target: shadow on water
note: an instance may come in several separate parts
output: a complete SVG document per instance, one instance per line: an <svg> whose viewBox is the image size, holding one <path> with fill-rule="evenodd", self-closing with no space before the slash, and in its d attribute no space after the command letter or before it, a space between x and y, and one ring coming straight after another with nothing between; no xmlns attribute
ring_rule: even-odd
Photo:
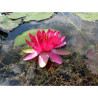
<svg viewBox="0 0 98 98"><path fill-rule="evenodd" d="M96 44L98 44L98 31L98 21L94 22L89 22L81 20L78 16L76 16L72 13L64 13L65 15L87 35L88 39L90 42L90 47L88 46L85 40L78 30L67 20L66 21L61 13L57 13L59 14L56 14L51 18L40 22L32 21L23 24L18 27L11 32L7 33L2 33L4 32L0 31L0 35L3 35L1 36L6 38L6 39L1 47L0 54L0 85L98 85L98 83L97 76L94 75L87 69L86 64L87 66L86 60L87 62L86 53L88 50L90 48L96 48ZM61 65L54 63L52 64L57 67L52 67L50 70L44 69L39 68L37 61L35 60L25 62L21 59L26 55L20 52L24 47L25 46L13 47L14 39L19 35L28 30L33 29L45 29L47 28L54 29L60 31L62 36L65 35L66 37L65 41L67 42L66 46L61 48L61 49L65 50L70 51L72 55L68 57L62 56L63 62L63 64ZM36 70L36 66L38 66L38 67Z"/></svg>
<svg viewBox="0 0 98 98"><path fill-rule="evenodd" d="M4 41L7 36L8 38L8 33L4 32L5 31L0 30L0 36L1 42L3 39Z"/></svg>

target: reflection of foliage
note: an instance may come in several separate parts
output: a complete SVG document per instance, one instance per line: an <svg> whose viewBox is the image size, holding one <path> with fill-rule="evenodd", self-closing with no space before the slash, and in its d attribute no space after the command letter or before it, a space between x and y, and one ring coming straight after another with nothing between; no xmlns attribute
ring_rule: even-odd
<svg viewBox="0 0 98 98"><path fill-rule="evenodd" d="M88 66L90 70L94 73L98 75L98 66L97 66L98 65L98 62L97 62L96 58L98 58L97 56L98 56L97 54L98 54L98 53L94 53L94 51L93 52L90 52L87 54L87 57L88 57ZM87 18L87 20L89 20L89 21L93 21L93 19L97 20L98 19L98 13L76 13L77 15L80 15L85 20ZM88 47L85 48L91 49L91 48L95 48L94 45L90 45L88 38L86 37L85 33L80 30L68 17L65 16L64 13L62 12L63 15L70 23L73 24L74 27L76 27L80 32L82 36L85 38L88 44ZM82 42L79 37L80 42ZM91 20L89 20L90 18ZM97 43L95 42L95 44ZM80 49L77 49L80 50ZM84 43L84 42L83 42ZM80 44L81 45L81 44ZM84 46L84 45L83 46ZM79 46L80 47L80 46ZM83 47L82 47L83 48ZM94 53L94 54L93 53ZM91 55L92 54L92 55Z"/></svg>
<svg viewBox="0 0 98 98"><path fill-rule="evenodd" d="M65 19L66 19L78 30L85 39L87 42L88 45L89 43L88 38L87 37L84 32L83 32L71 21L68 17L67 18L63 12L62 13L63 15Z"/></svg>
<svg viewBox="0 0 98 98"><path fill-rule="evenodd" d="M79 16L84 20L89 21L93 21L98 20L98 12L88 12L86 13L73 13L78 16Z"/></svg>

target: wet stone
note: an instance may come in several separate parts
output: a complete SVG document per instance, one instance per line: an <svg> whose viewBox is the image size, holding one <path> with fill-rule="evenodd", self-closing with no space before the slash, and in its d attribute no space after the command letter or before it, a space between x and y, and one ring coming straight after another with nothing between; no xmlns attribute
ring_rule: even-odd
<svg viewBox="0 0 98 98"><path fill-rule="evenodd" d="M4 65L0 63L0 68L3 68L4 66Z"/></svg>
<svg viewBox="0 0 98 98"><path fill-rule="evenodd" d="M21 57L21 56L13 51L9 51L8 54L6 54L4 59L1 61L5 64L8 65L12 63L16 63L19 62L19 61Z"/></svg>
<svg viewBox="0 0 98 98"><path fill-rule="evenodd" d="M19 86L20 84L18 80L10 80L9 83L10 86Z"/></svg>

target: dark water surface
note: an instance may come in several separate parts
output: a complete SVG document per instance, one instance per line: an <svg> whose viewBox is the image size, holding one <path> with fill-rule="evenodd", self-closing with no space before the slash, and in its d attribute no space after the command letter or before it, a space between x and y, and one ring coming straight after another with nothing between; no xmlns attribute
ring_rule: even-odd
<svg viewBox="0 0 98 98"><path fill-rule="evenodd" d="M85 21L80 18L72 13L64 13L67 17L85 33L90 44L89 46L87 42L85 39L77 29L66 19L64 17L61 12L57 14L55 14L52 18L42 21L38 22L34 21L30 21L29 23L24 23L22 24L11 32L5 33L5 36L0 30L0 38L3 44L4 45L0 45L0 85L98 85L98 77L91 72L91 71L87 69L87 61L86 54L88 50L92 48L97 49L98 49L98 21L92 22ZM38 65L37 60L27 61L27 62L22 60L22 58L27 54L23 54L21 51L24 47L25 46L13 47L13 46L15 38L19 35L28 30L33 29L45 29L47 28L54 29L60 31L62 36L65 35L66 37L65 41L67 42L66 46L61 49L71 52L71 56L67 57L66 56L62 56L63 62L63 64L59 65L60 64L53 63L53 68L52 66L49 70L45 68L41 69Z"/></svg>

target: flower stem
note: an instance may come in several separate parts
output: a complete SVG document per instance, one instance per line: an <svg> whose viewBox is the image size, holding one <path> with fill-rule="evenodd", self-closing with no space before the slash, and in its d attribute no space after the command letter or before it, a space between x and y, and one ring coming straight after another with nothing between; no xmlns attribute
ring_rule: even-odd
<svg viewBox="0 0 98 98"><path fill-rule="evenodd" d="M68 17L67 18L63 12L62 12L63 15L65 19L67 19L76 29L77 27L77 29L85 39L87 42L89 46L89 42L85 34L83 34L85 33L81 31Z"/></svg>

